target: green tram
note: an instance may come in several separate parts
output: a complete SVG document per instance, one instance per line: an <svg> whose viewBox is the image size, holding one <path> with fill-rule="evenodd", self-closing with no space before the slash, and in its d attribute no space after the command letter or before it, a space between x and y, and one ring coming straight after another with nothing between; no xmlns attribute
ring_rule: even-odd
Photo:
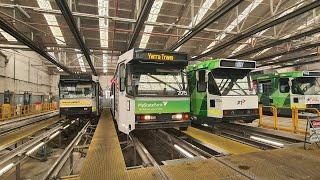
<svg viewBox="0 0 320 180"><path fill-rule="evenodd" d="M255 61L234 60L228 59L216 59L212 60L208 60L197 64L187 66L187 68L191 105L190 109L191 113L192 123L198 124L206 126L210 126L217 122L227 122L239 120L247 122L251 122L259 117L258 106L258 97L252 90L252 88L249 73L255 69L256 65Z"/></svg>
<svg viewBox="0 0 320 180"><path fill-rule="evenodd" d="M117 123L119 131L127 134L136 129L146 129L169 128L175 127L185 131L190 124L190 119L189 115L190 109L190 97L188 91L187 74L186 76L185 69L188 64L187 58L187 54L181 53L170 52L140 49L131 49L120 56L117 64L117 68L112 81L111 90L112 101L111 111Z"/></svg>
<svg viewBox="0 0 320 180"><path fill-rule="evenodd" d="M320 109L320 89L319 82L320 72L312 71L292 71L294 72L276 73L262 74L252 75L253 84L257 92L259 99L259 103L265 106L274 106L281 109L278 110L279 114L287 114L291 112L290 108L294 107L301 108L315 108Z"/></svg>

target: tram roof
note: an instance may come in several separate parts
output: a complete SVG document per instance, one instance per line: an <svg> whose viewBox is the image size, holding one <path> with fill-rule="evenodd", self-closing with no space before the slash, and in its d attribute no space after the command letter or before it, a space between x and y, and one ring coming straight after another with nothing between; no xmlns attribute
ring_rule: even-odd
<svg viewBox="0 0 320 180"><path fill-rule="evenodd" d="M208 60L198 63L199 64L190 65L187 67L187 71L193 71L201 69L205 69L210 70L220 68L226 68L241 69L254 70L256 67L256 62L254 61L243 60L231 59L210 59L212 60Z"/></svg>
<svg viewBox="0 0 320 180"><path fill-rule="evenodd" d="M265 80L277 77L291 78L300 77L320 77L320 71L292 71L290 72L277 73L273 73L261 74L253 75L252 78L253 79Z"/></svg>

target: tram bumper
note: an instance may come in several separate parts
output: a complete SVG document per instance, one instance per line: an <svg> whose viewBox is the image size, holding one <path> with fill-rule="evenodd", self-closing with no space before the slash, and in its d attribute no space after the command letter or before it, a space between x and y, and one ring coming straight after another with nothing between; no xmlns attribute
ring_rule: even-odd
<svg viewBox="0 0 320 180"><path fill-rule="evenodd" d="M188 127L191 123L191 121L189 120L182 120L180 121L168 121L160 122L162 121L145 122L137 122L135 125L135 129L154 129L167 128L184 127Z"/></svg>

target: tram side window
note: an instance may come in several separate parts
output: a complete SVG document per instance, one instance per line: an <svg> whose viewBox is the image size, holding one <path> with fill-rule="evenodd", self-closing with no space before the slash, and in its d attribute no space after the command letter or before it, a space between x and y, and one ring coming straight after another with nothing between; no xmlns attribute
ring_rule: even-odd
<svg viewBox="0 0 320 180"><path fill-rule="evenodd" d="M205 92L207 87L207 83L205 81L205 75L206 71L204 70L199 70L198 73L197 87L197 91L200 92Z"/></svg>
<svg viewBox="0 0 320 180"><path fill-rule="evenodd" d="M279 80L280 92L283 93L288 93L290 90L289 82L289 78L280 78Z"/></svg>
<svg viewBox="0 0 320 180"><path fill-rule="evenodd" d="M125 90L125 66L126 65L122 64L121 63L119 72L120 76L119 74L120 80L120 90L121 92Z"/></svg>
<svg viewBox="0 0 320 180"><path fill-rule="evenodd" d="M210 94L217 95L221 95L220 90L219 92L219 87L218 87L212 74L212 73L211 71L208 75L208 91Z"/></svg>
<svg viewBox="0 0 320 180"><path fill-rule="evenodd" d="M261 94L270 94L272 91L272 85L271 81L261 81L263 82L259 82L258 85L258 92Z"/></svg>

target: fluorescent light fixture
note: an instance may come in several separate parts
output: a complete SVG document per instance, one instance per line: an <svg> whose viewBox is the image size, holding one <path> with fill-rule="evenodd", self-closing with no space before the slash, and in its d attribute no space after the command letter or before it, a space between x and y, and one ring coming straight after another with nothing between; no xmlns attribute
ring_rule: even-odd
<svg viewBox="0 0 320 180"><path fill-rule="evenodd" d="M0 170L0 176L1 176L8 171L14 166L14 163L11 163L7 165Z"/></svg>
<svg viewBox="0 0 320 180"><path fill-rule="evenodd" d="M99 18L99 24L100 42L100 46L103 47L108 47L108 32L109 22L107 18ZM98 0L98 10L99 16L108 16L109 12L109 0Z"/></svg>
<svg viewBox="0 0 320 180"><path fill-rule="evenodd" d="M63 128L64 130L68 128L70 125L69 123L68 125L67 125L64 127Z"/></svg>
<svg viewBox="0 0 320 180"><path fill-rule="evenodd" d="M57 133L52 134L49 138L49 140L53 139L54 138L59 134L60 134L60 131L55 132Z"/></svg>
<svg viewBox="0 0 320 180"><path fill-rule="evenodd" d="M258 137L254 136L250 136L250 140L251 139L265 143L273 145L280 147L283 147L284 145L284 144L277 142L266 139L265 139Z"/></svg>
<svg viewBox="0 0 320 180"><path fill-rule="evenodd" d="M107 52L103 52L103 73L107 73L108 67L108 61L107 63L108 59L107 61L108 57L109 56L105 53Z"/></svg>
<svg viewBox="0 0 320 180"><path fill-rule="evenodd" d="M55 15L49 14L45 14L45 13L43 14L46 20L53 35L54 36L57 43L58 44L62 45L66 45L65 42L65 40L62 34L62 32L60 28L56 18ZM52 8L49 0L37 0L37 2L40 8L50 10L52 10Z"/></svg>
<svg viewBox="0 0 320 180"><path fill-rule="evenodd" d="M4 35L4 38L8 41L12 42L16 42L17 40L12 36L6 32L1 29L0 28L0 32L3 37Z"/></svg>
<svg viewBox="0 0 320 180"><path fill-rule="evenodd" d="M77 58L80 66L80 68L82 72L86 72L86 68L83 60L82 54L80 54L80 51L76 49L75 48Z"/></svg>
<svg viewBox="0 0 320 180"><path fill-rule="evenodd" d="M196 25L202 20L204 16L215 1L216 0L206 0L199 9L197 13L193 19L193 20L188 26L188 27L192 27L192 25ZM180 45L175 51L179 51L181 47ZM184 35L190 30L184 30L186 31L182 34Z"/></svg>
<svg viewBox="0 0 320 180"><path fill-rule="evenodd" d="M28 154L28 156L41 147L46 143L42 142L40 143L26 153L27 156Z"/></svg>
<svg viewBox="0 0 320 180"><path fill-rule="evenodd" d="M193 158L194 156L182 148L176 144L174 144L174 148L175 148L179 151L186 156L190 158Z"/></svg>
<svg viewBox="0 0 320 180"><path fill-rule="evenodd" d="M75 120L74 120L70 122L72 123L71 124L75 123Z"/></svg>
<svg viewBox="0 0 320 180"><path fill-rule="evenodd" d="M163 4L164 0L155 0L151 8L147 21L150 22L156 22L159 13ZM148 42L150 37L150 32L151 34L153 30L153 26L147 25L146 24L140 43L139 48L146 48Z"/></svg>

